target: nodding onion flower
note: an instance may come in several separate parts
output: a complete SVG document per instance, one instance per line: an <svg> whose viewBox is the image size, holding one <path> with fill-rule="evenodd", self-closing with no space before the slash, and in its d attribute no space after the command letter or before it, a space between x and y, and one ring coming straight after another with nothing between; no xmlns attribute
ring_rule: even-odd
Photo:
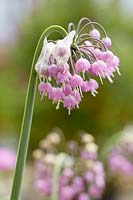
<svg viewBox="0 0 133 200"><path fill-rule="evenodd" d="M105 185L105 178L104 169L102 163L98 159L98 146L94 142L94 137L87 133L82 133L79 142L75 141L69 141L65 142L63 137L62 141L61 135L56 131L52 131L47 137L41 141L38 149L33 152L33 156L35 160L35 189L43 195L48 199L55 200L55 199L62 200L93 200L101 198ZM59 166L59 157L63 155L63 151L67 156L61 166ZM57 171L59 172L58 177L55 179ZM55 189L55 193L53 197L53 194ZM58 171L53 170L55 169Z"/></svg>
<svg viewBox="0 0 133 200"><path fill-rule="evenodd" d="M114 72L117 71L120 76L119 67L119 59L110 49L112 43L110 38L107 35L103 27L99 24L91 21L87 18L82 18L79 22L76 29L73 23L68 24L68 35L61 40L52 41L45 37L41 53L35 66L36 71L40 80L38 87L38 89L42 97L46 96L55 103L57 104L56 109L58 109L61 102L64 107L68 109L69 115L73 108L79 108L79 104L81 101L84 92L90 92L94 96L96 96L99 85L96 79L98 76L103 84L103 79L108 78L109 82L113 83ZM98 29L95 28L98 27Z"/></svg>
<svg viewBox="0 0 133 200"><path fill-rule="evenodd" d="M113 54L111 50L109 50L111 46L111 39L107 35L103 27L99 24L95 22L91 22L88 18L82 18L79 22L76 29L74 23L69 23L67 32L63 27L56 25L50 26L44 30L39 39L36 47L32 62L31 69L28 86L22 123L19 142L16 167L15 171L13 184L11 193L10 200L19 200L21 190L23 174L26 161L28 147L29 143L30 133L34 108L35 99L37 84L38 76L40 80L38 89L42 97L46 96L56 104L56 108L57 110L62 102L64 107L68 109L68 113L70 114L71 110L75 108L79 108L79 104L83 96L84 92L90 92L94 96L96 96L99 85L96 78L100 78L101 82L106 78L112 83L113 81L114 72L117 71L120 75L119 68L119 58ZM64 38L54 41L49 39L50 34L54 32L58 32ZM43 46L39 57L38 59L38 54L42 45L43 41ZM80 199L85 199L85 195L83 194ZM97 190L94 188L91 190L95 193Z"/></svg>

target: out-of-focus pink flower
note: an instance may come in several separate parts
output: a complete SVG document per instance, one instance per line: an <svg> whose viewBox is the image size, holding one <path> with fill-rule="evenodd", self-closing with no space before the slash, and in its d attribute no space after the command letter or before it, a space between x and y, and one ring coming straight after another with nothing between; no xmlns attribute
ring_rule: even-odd
<svg viewBox="0 0 133 200"><path fill-rule="evenodd" d="M0 170L10 170L14 169L15 165L16 158L16 154L14 150L4 147L0 147Z"/></svg>
<svg viewBox="0 0 133 200"><path fill-rule="evenodd" d="M57 195L59 200L92 200L90 199L96 200L102 196L103 191L105 187L105 178L104 169L102 164L99 160L98 162L97 145L93 141L94 138L89 134L85 133L81 137L79 142L69 141L63 144L63 153L65 148L66 149L65 153L68 157L61 167L61 169L56 186ZM40 156L38 158L38 153L34 152L33 154L35 159L35 188L45 196L50 197L52 193L52 187L53 179L55 174L53 174L55 167L59 164L56 158L61 155L62 149L61 151L62 145L58 146L59 145L58 140L56 144L56 140L57 134L53 143L50 138L54 138L51 132L46 138L43 142L40 149L36 150L40 152ZM60 143L62 144L61 138Z"/></svg>
<svg viewBox="0 0 133 200"><path fill-rule="evenodd" d="M118 174L125 176L129 176L133 178L133 143L133 129L132 125L129 129L129 127L124 129L124 130L120 136L120 137L116 143L117 144L113 145L109 152L108 157L108 168L110 172L114 175L120 175Z"/></svg>

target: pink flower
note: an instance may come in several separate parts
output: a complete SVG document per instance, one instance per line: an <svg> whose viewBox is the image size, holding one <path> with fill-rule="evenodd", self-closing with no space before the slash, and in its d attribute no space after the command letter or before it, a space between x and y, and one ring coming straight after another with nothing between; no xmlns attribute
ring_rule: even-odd
<svg viewBox="0 0 133 200"><path fill-rule="evenodd" d="M76 73L84 72L89 70L90 68L90 63L87 59L81 58L78 60L77 61L75 65Z"/></svg>
<svg viewBox="0 0 133 200"><path fill-rule="evenodd" d="M55 101L63 100L64 96L64 95L61 88L52 87L52 88L49 93L49 99L51 99Z"/></svg>
<svg viewBox="0 0 133 200"><path fill-rule="evenodd" d="M75 192L71 186L65 186L63 187L62 188L60 194L60 199L65 200L72 200L75 194Z"/></svg>
<svg viewBox="0 0 133 200"><path fill-rule="evenodd" d="M89 90L94 97L97 93L97 89L99 88L99 86L96 80L92 79L88 80L90 81L85 81L82 86L82 88L81 86L82 91L87 92L89 92Z"/></svg>
<svg viewBox="0 0 133 200"><path fill-rule="evenodd" d="M16 158L16 154L14 150L9 149L5 147L0 147L0 170L10 170L14 169L15 165Z"/></svg>
<svg viewBox="0 0 133 200"><path fill-rule="evenodd" d="M102 163L98 160L98 156L96 148L93 148L97 146L93 141L93 137L86 133L80 136L81 140L65 142L65 138L59 135L60 139L60 143L56 143L56 136L55 141L53 136L59 134L56 132L52 132L39 144L47 144L44 152L43 146L40 146L39 150L41 154L41 157L35 156L36 161L35 164L35 185L38 191L41 191L43 195L49 198L52 194L52 186L54 174L53 173L58 161L59 160L55 159L55 158L65 155L67 159L63 163L57 182L56 189L57 195L59 200L89 200L93 199L95 200L101 197L104 190L105 184L105 180L104 169ZM96 154L95 158L89 157L82 157L81 154L86 151L88 155L92 155L92 150ZM52 161L50 164L49 159L44 158L48 158L51 154L55 157L52 156ZM71 102L67 102L67 107L71 108ZM62 155L62 143L64 151ZM68 96L69 98L72 96ZM39 166L37 165L39 162ZM41 162L41 167L40 165Z"/></svg>
<svg viewBox="0 0 133 200"><path fill-rule="evenodd" d="M91 30L89 34L92 38L99 39L100 39L100 32L96 29L92 29L94 30Z"/></svg>
<svg viewBox="0 0 133 200"><path fill-rule="evenodd" d="M111 72L109 68L104 61L101 60L97 60L99 61L93 63L91 66L91 73L95 76L99 76L102 83L102 78L108 78L108 79L112 84L113 80L111 78Z"/></svg>
<svg viewBox="0 0 133 200"><path fill-rule="evenodd" d="M65 97L64 98L64 107L68 109L68 113L70 114L71 109L74 108L76 108L74 107L78 104L77 103L74 97L70 95Z"/></svg>
<svg viewBox="0 0 133 200"><path fill-rule="evenodd" d="M89 194L87 193L82 193L78 196L78 200L90 200Z"/></svg>
<svg viewBox="0 0 133 200"><path fill-rule="evenodd" d="M73 75L70 79L70 84L72 87L81 86L82 86L83 82L83 80L81 76L77 75Z"/></svg>
<svg viewBox="0 0 133 200"><path fill-rule="evenodd" d="M102 190L96 186L94 185L93 185L89 188L89 192L92 197L92 198L96 199L101 197Z"/></svg>
<svg viewBox="0 0 133 200"><path fill-rule="evenodd" d="M110 38L108 37L104 38L102 40L103 44L104 43L108 49L111 47L112 43Z"/></svg>
<svg viewBox="0 0 133 200"><path fill-rule="evenodd" d="M90 183L91 182L93 182L95 177L94 178L94 173L90 171L89 171L85 172L85 173L84 177L86 181Z"/></svg>
<svg viewBox="0 0 133 200"><path fill-rule="evenodd" d="M57 65L53 64L54 65L48 66L48 75L51 76L56 77L58 72L58 68Z"/></svg>
<svg viewBox="0 0 133 200"><path fill-rule="evenodd" d="M66 84L62 89L64 94L67 95L73 94L72 93L72 87L68 84Z"/></svg>
<svg viewBox="0 0 133 200"><path fill-rule="evenodd" d="M48 83L40 82L38 86L38 89L41 94L45 95L45 93L48 93L51 89L52 87L50 83Z"/></svg>
<svg viewBox="0 0 133 200"><path fill-rule="evenodd" d="M58 72L56 79L56 80L58 84L66 82L68 82L71 77L71 74L68 72L64 73L60 72Z"/></svg>
<svg viewBox="0 0 133 200"><path fill-rule="evenodd" d="M39 179L35 182L35 186L41 193L45 193L46 197L47 196L51 193L51 181L47 179L48 180L43 180Z"/></svg>
<svg viewBox="0 0 133 200"><path fill-rule="evenodd" d="M99 23L99 31L95 28L89 32L90 29L86 30L89 28L88 24L84 25L81 19L78 26L80 30L76 34L76 29L71 31L63 39L55 40L54 42L48 41L47 37L44 40L43 47L41 53L35 66L35 69L41 81L38 88L43 98L44 95L58 104L55 108L59 108L59 104L63 102L64 107L66 107L66 101L73 101L71 108L72 109L76 107L78 108L83 96L83 92L90 92L94 96L96 95L99 85L94 79L95 77L99 77L102 84L103 84L103 79L107 78L112 84L115 71L120 75L119 66L119 58L109 49L112 43L110 38L105 35L107 35L105 31ZM100 32L100 26L104 34L104 38L101 39ZM66 98L60 96L64 96L55 88L60 88ZM90 21L89 24L95 26L96 23ZM89 80L92 75L93 75L93 79ZM72 29L71 24L69 28ZM75 98L76 103L73 102Z"/></svg>
<svg viewBox="0 0 133 200"><path fill-rule="evenodd" d="M81 96L79 92L80 91L74 90L72 94L72 95L75 99L78 104L81 100Z"/></svg>
<svg viewBox="0 0 133 200"><path fill-rule="evenodd" d="M99 86L96 80L92 79L90 79L87 83L88 88L92 95L95 96L96 92L97 94L97 88L98 90Z"/></svg>
<svg viewBox="0 0 133 200"><path fill-rule="evenodd" d="M104 72L106 71L107 67L106 63L101 60L99 60L95 62L91 65L91 73L95 76L102 76L100 77L105 78L105 73Z"/></svg>
<svg viewBox="0 0 133 200"><path fill-rule="evenodd" d="M75 192L79 194L80 193L84 191L84 187L85 187L84 183L85 185L84 180L82 177L78 176L76 177L74 177L72 185L73 189L74 187Z"/></svg>

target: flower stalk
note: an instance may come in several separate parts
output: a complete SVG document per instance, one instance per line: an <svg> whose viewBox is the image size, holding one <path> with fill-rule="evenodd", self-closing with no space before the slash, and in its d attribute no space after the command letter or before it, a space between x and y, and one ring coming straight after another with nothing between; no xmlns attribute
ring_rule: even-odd
<svg viewBox="0 0 133 200"><path fill-rule="evenodd" d="M68 157L67 154L63 153L61 153L57 155L55 161L55 165L53 171L52 187L51 198L51 200L58 200L59 198L58 194L59 180L62 168L64 167L64 164Z"/></svg>
<svg viewBox="0 0 133 200"><path fill-rule="evenodd" d="M31 68L30 76L28 86L26 98L24 111L22 125L21 129L19 142L17 159L15 172L14 177L14 178L10 200L19 200L20 198L20 194L22 182L23 174L26 161L27 154L29 142L31 126L32 122L33 114L35 99L37 84L37 74L34 69L35 64L37 59L38 53L41 47L42 42L44 38L44 37L48 37L52 32L59 32L64 38L67 34L66 30L62 27L57 25L53 25L44 30L39 40L34 54L32 63Z"/></svg>

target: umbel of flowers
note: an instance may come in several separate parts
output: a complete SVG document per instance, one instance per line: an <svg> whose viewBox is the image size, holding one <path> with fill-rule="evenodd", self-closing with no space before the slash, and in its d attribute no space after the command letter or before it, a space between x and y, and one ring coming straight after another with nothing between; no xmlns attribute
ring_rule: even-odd
<svg viewBox="0 0 133 200"><path fill-rule="evenodd" d="M66 37L61 40L52 41L45 37L42 48L41 53L35 66L36 71L40 80L38 87L38 89L42 97L46 96L56 104L56 109L58 109L61 102L63 105L63 107L67 108L69 113L74 108L79 108L79 103L81 102L84 92L90 92L94 96L96 96L99 85L97 81L98 76L103 84L103 79L107 78L112 84L115 70L120 74L119 69L119 59L110 49L112 44L111 40L107 35L103 27L99 24L91 21L87 18L82 18L79 22L76 29L74 24L70 23L68 26L68 33Z"/></svg>
<svg viewBox="0 0 133 200"><path fill-rule="evenodd" d="M45 139L41 141L38 149L33 152L33 156L35 160L35 186L37 190L43 194L45 198L51 199L52 194L53 190L53 179L55 175L54 172L54 168L58 165L57 158L61 152L65 152L67 158L64 162L61 168L59 176L56 183L57 200L92 200L99 199L102 195L105 185L105 176L103 167L102 163L98 159L98 153L97 155L98 146L94 142L94 137L87 133L82 133L79 142L73 141L69 141L65 142L65 139L61 135L54 131L48 135Z"/></svg>
<svg viewBox="0 0 133 200"><path fill-rule="evenodd" d="M116 175L121 178L122 176L125 177L131 178L133 182L133 126L127 126L122 132L116 144L111 147L108 157L108 165L109 169L112 174L112 175L116 176Z"/></svg>

